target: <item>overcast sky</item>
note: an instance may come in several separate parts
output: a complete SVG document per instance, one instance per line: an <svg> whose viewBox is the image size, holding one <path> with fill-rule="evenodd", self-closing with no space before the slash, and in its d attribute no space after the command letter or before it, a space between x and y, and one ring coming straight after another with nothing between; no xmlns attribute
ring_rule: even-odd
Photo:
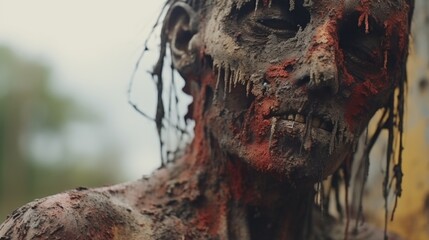
<svg viewBox="0 0 429 240"><path fill-rule="evenodd" d="M122 151L122 165L127 174L127 179L134 179L139 177L144 173L148 173L159 165L159 157L154 125L132 110L127 102L127 86L135 64L145 39L154 22L161 8L162 1L135 0L5 0L0 0L0 44L10 47L21 55L42 62L51 68L54 82L53 87L56 92L70 96L93 111L101 115L103 128L110 131L104 135L113 139ZM153 103L153 88L147 87L136 94L140 96L139 102ZM77 148L96 145L97 139L88 134L77 144Z"/></svg>

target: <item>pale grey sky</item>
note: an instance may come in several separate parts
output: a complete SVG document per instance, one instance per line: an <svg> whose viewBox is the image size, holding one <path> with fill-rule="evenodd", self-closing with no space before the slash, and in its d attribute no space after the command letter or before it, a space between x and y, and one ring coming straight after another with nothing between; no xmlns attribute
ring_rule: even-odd
<svg viewBox="0 0 429 240"><path fill-rule="evenodd" d="M150 172L159 165L159 152L154 125L140 116L128 105L126 91L131 74L146 37L160 11L163 1L131 0L0 0L0 44L8 46L26 57L42 61L52 68L55 91L72 97L80 103L87 106L93 111L101 114L102 122L99 129L77 129L71 138L77 151L90 151L97 148L97 135L112 139L122 151L121 164L129 180ZM139 88L138 82L136 86L139 103L152 103L154 91L150 84ZM146 65L142 68L150 69ZM79 135L79 130L84 135Z"/></svg>

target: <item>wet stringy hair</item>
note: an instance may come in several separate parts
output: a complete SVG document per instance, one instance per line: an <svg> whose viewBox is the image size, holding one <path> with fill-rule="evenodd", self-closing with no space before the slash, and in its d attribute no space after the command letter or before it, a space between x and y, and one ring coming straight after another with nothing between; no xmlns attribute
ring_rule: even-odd
<svg viewBox="0 0 429 240"><path fill-rule="evenodd" d="M404 112L407 80L406 65L407 52L403 57L401 69L401 77L396 88L390 95L386 105L381 110L381 115L373 133L369 134L368 128L365 132L366 138L361 156L356 156L355 152L351 152L338 170L324 183L320 182L315 186L316 190L315 204L320 207L322 212L327 211L332 197L335 202L334 205L339 216L346 219L346 233L349 230L351 213L349 195L350 187L357 193L358 203L353 215L356 219L354 226L355 231L363 219L362 212L364 189L369 174L370 156L371 151L382 133L387 131L387 142L384 179L382 189L385 206L385 237L386 235L388 219L393 219L399 196L401 198L403 173L402 166L403 160L402 155L404 147L403 141L404 123ZM173 151L166 149L165 140L162 133L171 127L177 134L179 143L184 139L184 135L189 135L190 133L186 126L181 126L172 122L172 108L177 107L179 100L175 85L174 67L170 64L171 78L170 89L165 89L163 76L168 46L164 18L173 4L180 1L189 4L197 13L201 13L212 5L214 1L190 0L166 0L149 36L144 43L144 49L136 65L134 73L138 70L141 61L147 51L149 51L148 42L157 29L160 29L159 57L153 69L150 73L157 89L157 104L155 118L151 117L143 111L129 98L130 105L141 114L155 123L159 139L161 155L161 168L169 161L174 161L183 150L183 146L178 146ZM388 200L393 188L394 206L389 217ZM411 22L414 0L406 0L410 7L409 22ZM132 89L134 78L134 74L130 80L129 96ZM265 5L269 6L272 0L261 0ZM168 90L168 99L164 99L163 90ZM289 0L291 4L295 4L295 0ZM339 198L342 192L345 199ZM259 0L253 0L258 6ZM352 170L352 164L358 168ZM182 117L177 114L176 119ZM356 183L351 187L351 182Z"/></svg>

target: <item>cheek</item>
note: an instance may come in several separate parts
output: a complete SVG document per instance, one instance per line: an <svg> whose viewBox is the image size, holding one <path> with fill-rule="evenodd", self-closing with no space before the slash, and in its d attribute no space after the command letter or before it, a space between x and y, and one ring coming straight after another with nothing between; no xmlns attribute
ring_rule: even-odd
<svg viewBox="0 0 429 240"><path fill-rule="evenodd" d="M275 101L272 99L265 99L259 102L257 98L252 104L249 110L246 114L245 127L246 135L246 139L241 139L250 143L255 143L260 144L266 141L269 137L270 130L271 126L271 121L268 117L272 109L275 105Z"/></svg>
<svg viewBox="0 0 429 240"><path fill-rule="evenodd" d="M270 134L272 125L271 120L267 117L270 113L271 109L274 105L275 101L271 99L265 99L262 101L255 101L250 109L246 114L246 118L244 124L243 129L241 129L240 141L245 149L244 154L247 155L246 159L248 159L255 168L262 171L268 171L273 168L273 163L269 149Z"/></svg>
<svg viewBox="0 0 429 240"><path fill-rule="evenodd" d="M377 108L381 107L381 102L383 97L387 95L389 89L392 89L394 82L386 77L386 73L383 73L378 76L368 76L366 82L356 82L359 81L354 79L352 80L355 84L350 88L351 96L346 100L345 109L345 118L350 129L355 132L363 125L366 125L369 120L377 109Z"/></svg>
<svg viewBox="0 0 429 240"><path fill-rule="evenodd" d="M284 79L288 79L290 74L296 62L296 60L294 59L286 59L281 63L277 65L270 65L265 73L266 78L268 81L272 81L274 79L279 78Z"/></svg>

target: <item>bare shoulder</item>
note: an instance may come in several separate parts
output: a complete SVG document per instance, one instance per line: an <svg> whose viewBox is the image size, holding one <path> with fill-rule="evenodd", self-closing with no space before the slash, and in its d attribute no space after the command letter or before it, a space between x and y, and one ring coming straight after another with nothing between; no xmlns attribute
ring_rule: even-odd
<svg viewBox="0 0 429 240"><path fill-rule="evenodd" d="M0 227L0 240L25 239L89 239L94 240L125 239L129 240L138 239L205 239L200 233L189 228L182 219L173 214L165 213L166 208L163 204L159 205L161 199L153 196L163 193L154 193L161 188L157 184L160 179L155 178L139 180L119 185L95 189L80 188L44 198L27 204L13 212Z"/></svg>
<svg viewBox="0 0 429 240"><path fill-rule="evenodd" d="M144 233L150 236L152 219L142 214L136 215L128 206L117 201L108 194L103 192L93 190L77 189L45 198L29 203L13 212L0 227L0 239L131 239L134 234L139 234ZM125 238L120 236L128 236Z"/></svg>

